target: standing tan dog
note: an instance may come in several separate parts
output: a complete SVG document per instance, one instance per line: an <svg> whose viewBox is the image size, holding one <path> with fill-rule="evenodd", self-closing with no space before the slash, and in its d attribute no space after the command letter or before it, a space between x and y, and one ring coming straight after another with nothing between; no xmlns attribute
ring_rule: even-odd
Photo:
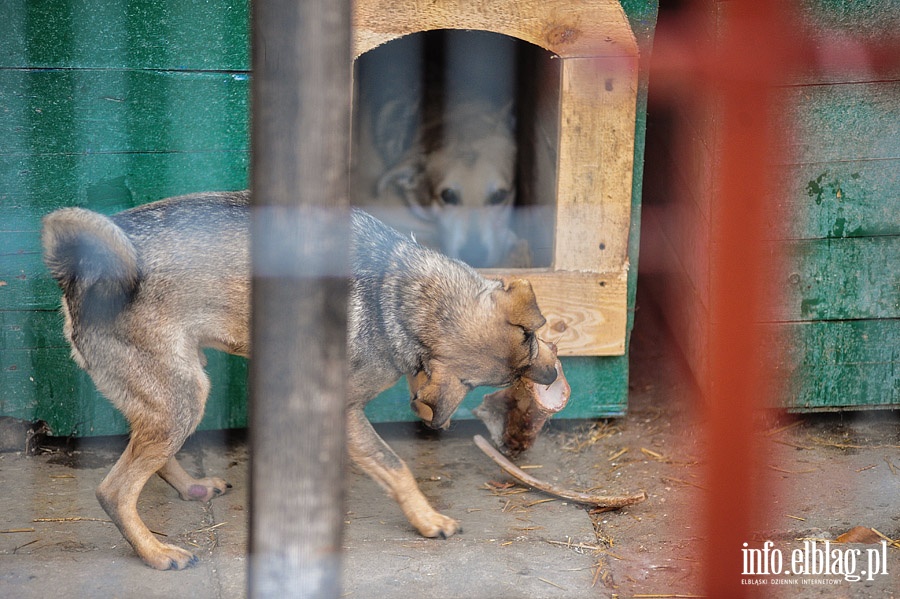
<svg viewBox="0 0 900 599"><path fill-rule="evenodd" d="M75 361L89 373L99 390L124 414L132 427L129 445L97 490L97 499L141 558L156 569L182 569L198 561L190 551L158 541L139 517L136 500L147 480L156 472L187 500L207 501L231 487L220 478L194 478L182 469L174 456L201 419L210 384L204 369L204 346L249 357L249 196L247 192L201 193L159 201L108 217L78 207L58 210L43 219L44 260L61 287L65 330ZM534 332L545 323L528 281L516 280L504 283L484 279L467 265L420 246L361 211L352 212L352 268L348 339L351 374L348 386L347 427L349 456L397 500L411 524L425 537L449 537L459 530L458 522L435 511L421 493L408 467L380 438L364 415L364 404L405 375L409 378L413 409L430 427L445 428L467 391L479 385L504 386L522 375L547 385L556 378L554 353Z"/></svg>

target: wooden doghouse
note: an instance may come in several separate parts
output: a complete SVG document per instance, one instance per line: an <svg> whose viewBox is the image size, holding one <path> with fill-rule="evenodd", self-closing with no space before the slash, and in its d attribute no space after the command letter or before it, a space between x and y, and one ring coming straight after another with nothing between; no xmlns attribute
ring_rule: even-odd
<svg viewBox="0 0 900 599"><path fill-rule="evenodd" d="M561 61L559 86L539 91L559 103L539 100L538 125L552 146L536 153L557 158L546 177L555 172L555 224L551 268L516 271L531 280L548 323L543 337L557 340L561 356L598 356L623 355L626 343L628 256L627 252L631 215L636 103L638 88L638 47L624 11L616 0L589 1L575 5L558 1L453 1L430 4L398 3L383 0L362 0L355 4L353 39L355 57L402 36L439 29L466 29L490 31L527 41L552 53Z"/></svg>
<svg viewBox="0 0 900 599"><path fill-rule="evenodd" d="M569 378L573 383L573 399L565 414L584 418L624 413L627 395L627 350L634 296L634 275L630 262L636 258L636 219L633 207L639 206L641 164L643 153L643 93L639 84L638 44L627 14L617 0L595 0L573 4L561 1L512 0L467 2L452 0L433 3L396 3L385 0L359 0L354 7L353 51L355 58L404 36L443 29L489 31L515 38L543 49L558 68L538 70L534 122L524 123L538 131L531 139L541 147L531 148L536 164L532 184L553 202L554 223L552 253L548 267L523 270L488 270L486 276L515 274L531 280L548 323L540 334L557 342ZM375 420L407 419L405 402L399 402L400 388L383 400L374 402L369 414ZM648 43L655 17L655 5L631 11L649 22L642 39ZM467 418L468 399L458 415Z"/></svg>

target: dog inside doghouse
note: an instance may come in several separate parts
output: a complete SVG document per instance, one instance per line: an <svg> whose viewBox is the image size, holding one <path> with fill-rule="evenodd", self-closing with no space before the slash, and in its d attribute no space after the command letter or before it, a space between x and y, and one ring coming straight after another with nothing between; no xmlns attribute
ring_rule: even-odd
<svg viewBox="0 0 900 599"><path fill-rule="evenodd" d="M536 268L552 266L555 208L560 62L550 53L527 42L493 32L462 30L436 30L403 36L362 54L354 64L353 169L350 199L402 233L411 235L420 243L479 268Z"/></svg>

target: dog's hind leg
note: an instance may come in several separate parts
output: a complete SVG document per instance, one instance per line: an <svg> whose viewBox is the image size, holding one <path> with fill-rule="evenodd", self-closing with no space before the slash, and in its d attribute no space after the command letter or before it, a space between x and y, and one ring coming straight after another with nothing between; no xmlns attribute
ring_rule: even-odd
<svg viewBox="0 0 900 599"><path fill-rule="evenodd" d="M148 360L134 369L116 369L129 378L114 386L126 389L118 404L131 424L131 439L125 451L98 488L97 496L102 506L141 559L155 569L182 569L197 563L197 557L187 550L159 541L142 521L137 511L138 498L147 480L155 473L161 470L183 484L192 479L179 466L173 467L174 455L200 421L209 385L199 361L175 361L168 356Z"/></svg>
<svg viewBox="0 0 900 599"><path fill-rule="evenodd" d="M182 500L193 501L208 501L226 492L232 488L231 484L220 478L214 477L195 478L185 471L175 456L171 456L163 467L158 470L157 474L178 492ZM200 388L200 394L203 399L208 395L209 383L201 368L207 363L202 351L198 351L198 357L201 370L195 374Z"/></svg>
<svg viewBox="0 0 900 599"><path fill-rule="evenodd" d="M360 407L349 407L347 419L348 452L352 460L387 491L398 503L408 520L423 536L447 538L462 530L457 521L441 514L432 507L420 490L409 468L378 435Z"/></svg>
<svg viewBox="0 0 900 599"><path fill-rule="evenodd" d="M190 552L176 546L159 541L141 519L137 511L137 500L146 482L168 459L167 455L173 452L168 443L148 443L140 436L133 436L126 450L97 489L97 497L101 505L138 555L147 565L160 570L178 570L194 565L199 559Z"/></svg>
<svg viewBox="0 0 900 599"><path fill-rule="evenodd" d="M193 477L184 470L174 455L166 463L157 473L162 478L177 491L183 500L202 501L208 501L220 495L224 494L227 490L233 488L231 484L218 477L207 477L199 479Z"/></svg>

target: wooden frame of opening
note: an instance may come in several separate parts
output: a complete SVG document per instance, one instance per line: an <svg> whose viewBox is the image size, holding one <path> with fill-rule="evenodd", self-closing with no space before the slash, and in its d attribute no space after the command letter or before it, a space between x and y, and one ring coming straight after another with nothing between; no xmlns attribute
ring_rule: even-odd
<svg viewBox="0 0 900 599"><path fill-rule="evenodd" d="M556 157L555 224L552 267L511 271L485 270L487 276L519 275L532 281L541 308L548 321L542 336L558 342L560 356L624 355L626 345L628 256L638 77L638 48L626 16L617 0L591 0L573 5L563 0L442 0L426 3L398 3L387 0L359 0L353 6L353 59L377 46L411 33L440 29L468 29L490 31L527 41L558 56L561 61L559 88L547 91L558 98L558 111L546 111L556 122L548 122L543 130L552 132L557 145L549 154Z"/></svg>

